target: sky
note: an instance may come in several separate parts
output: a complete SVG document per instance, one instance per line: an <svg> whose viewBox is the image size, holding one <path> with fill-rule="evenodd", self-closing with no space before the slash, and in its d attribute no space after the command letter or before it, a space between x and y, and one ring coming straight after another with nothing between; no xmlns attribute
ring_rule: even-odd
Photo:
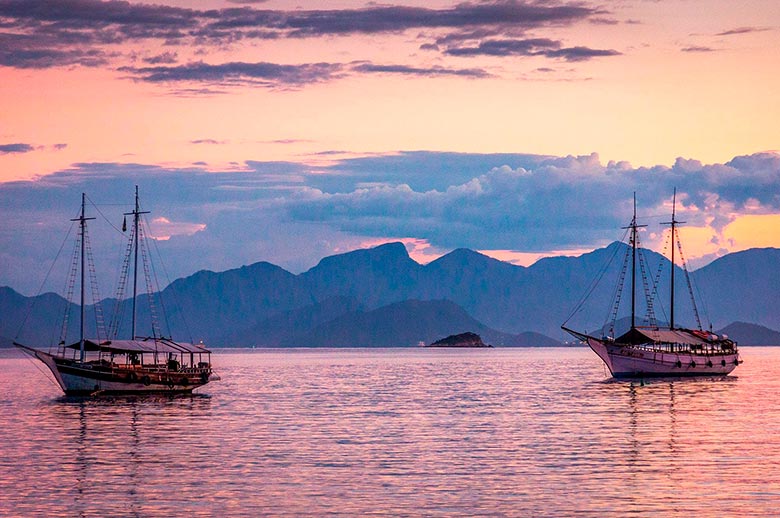
<svg viewBox="0 0 780 518"><path fill-rule="evenodd" d="M431 1L379 2L291 2L279 0L167 0L154 3L87 0L0 0L0 282L28 295L37 293L78 211L82 191L89 197L88 214L98 217L92 234L99 274L114 275L122 214L132 208L135 185L171 280L204 269L219 271L265 260L299 273L326 256L392 241L403 241L413 258L424 264L455 248L466 247L525 266L547 255L577 255L617 240L631 215L634 191L646 246L662 252L674 188L687 258L695 268L735 250L780 245L780 5L776 0Z"/></svg>

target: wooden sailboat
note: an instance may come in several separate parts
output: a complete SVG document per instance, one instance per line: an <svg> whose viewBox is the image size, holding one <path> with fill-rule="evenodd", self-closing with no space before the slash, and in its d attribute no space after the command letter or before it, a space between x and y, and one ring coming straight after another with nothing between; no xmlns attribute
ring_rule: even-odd
<svg viewBox="0 0 780 518"><path fill-rule="evenodd" d="M671 294L669 327L661 327L657 325L636 326L636 305L637 229L645 225L637 225L635 196L633 219L627 228L630 232L631 274L631 328L617 339L610 336L597 337L568 328L565 323L560 327L585 343L605 362L613 377L621 378L729 375L741 362L736 341L701 329L692 329L676 326L674 318L674 272L675 268L674 245L677 224L684 223L677 221L675 212L676 196L675 192L671 222L665 223L671 226L672 245L671 250Z"/></svg>
<svg viewBox="0 0 780 518"><path fill-rule="evenodd" d="M80 329L78 342L66 345L63 337L56 350L44 351L34 347L15 342L16 346L43 362L51 371L62 390L68 395L124 394L133 393L185 393L220 378L212 369L210 356L212 352L201 345L179 342L161 336L154 328L151 337L138 337L136 330L136 312L139 240L141 235L140 214L146 214L139 209L138 190L136 186L135 205L134 211L124 214L133 217L133 229L128 246L127 264L131 251L134 257L131 337L125 340L92 338L85 337L85 301L86 279L87 221L93 219L85 216L86 195L82 194L80 217L73 220L79 223L80 269ZM119 284L125 285L126 277ZM125 267L123 274L128 274Z"/></svg>

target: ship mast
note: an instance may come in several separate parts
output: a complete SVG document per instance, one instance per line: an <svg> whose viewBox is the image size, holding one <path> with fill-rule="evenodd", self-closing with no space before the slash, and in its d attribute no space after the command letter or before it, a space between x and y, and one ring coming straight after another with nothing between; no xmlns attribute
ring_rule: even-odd
<svg viewBox="0 0 780 518"><path fill-rule="evenodd" d="M82 193L81 213L79 218L72 219L71 221L78 221L80 225L80 231L81 235L80 244L81 249L80 254L80 337L79 343L80 362L85 362L85 275L86 221L94 219L85 217L85 204L86 194Z"/></svg>
<svg viewBox="0 0 780 518"><path fill-rule="evenodd" d="M632 258L631 283L631 329L635 328L636 287L636 258L637 236L637 229L641 227L645 227L648 225L638 225L636 218L636 194L634 191L633 200L633 217L629 226L622 228L625 229L631 229Z"/></svg>
<svg viewBox="0 0 780 518"><path fill-rule="evenodd" d="M674 329L675 287L675 253L676 225L685 222L677 221L676 218L676 186L673 192L673 209L671 221L662 223L663 224L671 226L671 235L670 239L671 253L670 292L670 329Z"/></svg>
<svg viewBox="0 0 780 518"><path fill-rule="evenodd" d="M136 337L136 309L137 287L138 259L139 235L139 220L141 214L148 214L150 211L140 211L138 191L138 186L135 186L135 207L133 211L128 213L124 213L124 215L133 215L134 232L133 236L134 258L134 262L133 273L134 271L133 283L132 316L131 338L133 341Z"/></svg>

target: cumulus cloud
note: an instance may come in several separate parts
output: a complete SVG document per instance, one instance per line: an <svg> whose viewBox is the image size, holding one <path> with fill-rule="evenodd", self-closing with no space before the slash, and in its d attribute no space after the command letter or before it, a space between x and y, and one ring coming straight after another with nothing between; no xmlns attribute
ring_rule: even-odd
<svg viewBox="0 0 780 518"><path fill-rule="evenodd" d="M532 251L572 247L580 248L617 236L616 230L630 217L632 192L637 192L641 213L668 218L670 194L676 187L690 225L711 227L717 234L739 213L760 213L780 210L780 197L771 186L780 186L780 154L766 153L737 158L726 164L703 165L696 161L679 159L673 167L633 168L623 162L602 165L596 155L540 159L536 164L515 168L505 165L461 183L442 189L414 189L404 183L365 186L349 192L327 192L311 187L301 191L287 206L295 219L328 222L343 230L369 235L380 235L388 232L428 239L440 246L468 246L481 249L510 249Z"/></svg>
<svg viewBox="0 0 780 518"><path fill-rule="evenodd" d="M136 164L99 163L75 165L69 169L31 181L0 184L0 214L8 231L0 232L0 244L6 252L0 283L18 287L28 281L10 272L44 271L52 256L51 243L69 227L83 191L100 207L100 214L90 206L87 212L106 217L117 227L132 201L135 184L140 186L144 210L152 210L153 231L166 241L159 241L174 278L205 268L221 270L265 259L293 270L311 267L323 256L370 243L398 239L427 246L437 253L460 247L540 255L595 248L619 238L632 210L632 194L636 192L640 221L649 225L643 239L652 243L659 238L671 211L671 192L677 188L678 217L711 248L703 251L721 254L735 244L734 225L745 217L780 215L780 154L768 152L736 157L723 164L705 164L693 159L678 159L673 165L636 168L625 162L602 163L597 155L559 157L515 154L473 154L418 152L336 160L331 165L314 168L304 163L246 161L240 171L212 172L203 167L179 169ZM113 229L92 235L94 244L111 243ZM97 265L111 279L115 264ZM113 251L101 255L114 260L117 254Z"/></svg>

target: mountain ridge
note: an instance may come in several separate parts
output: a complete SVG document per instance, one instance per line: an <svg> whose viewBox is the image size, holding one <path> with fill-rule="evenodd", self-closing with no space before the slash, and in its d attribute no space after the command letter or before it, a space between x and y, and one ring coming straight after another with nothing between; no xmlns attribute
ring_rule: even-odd
<svg viewBox="0 0 780 518"><path fill-rule="evenodd" d="M203 270L176 280L158 294L165 307L173 308L169 334L219 346L235 344L260 345L253 337L266 337L270 346L281 346L339 317L365 320L365 313L409 301L449 301L480 325L508 336L537 333L556 343L566 339L559 328L605 263L612 259L605 271L616 279L621 265L621 252L627 251L625 243L616 242L584 254L543 259L527 267L514 265L465 248L457 249L423 266L412 259L401 242L329 256L307 271L296 275L265 260L221 272ZM690 273L711 300L707 303L716 329L740 320L773 329L780 327L780 317L771 311L780 301L780 273L775 274L773 266L780 260L780 249L764 248L733 253ZM0 289L1 335L14 336L13 321L21 322L26 304L33 300L5 287ZM603 323L615 284L592 291L593 300L575 315L576 325L588 330ZM668 260L653 251L643 251L649 272L660 272L657 288L661 302L668 297ZM41 328L64 315L64 299L54 294L45 294L37 301L45 306L44 317L31 317L34 326ZM676 322L693 321L693 310L676 305ZM680 294L687 293L683 272L678 268L676 288ZM151 317L147 310L139 312L139 328L148 325ZM665 320L663 304L656 308L658 321ZM626 303L620 307L618 317L626 317ZM140 296L138 307L144 307L147 295ZM389 334L402 335L402 329ZM639 313L646 310L639 302ZM354 324L341 321L347 328Z"/></svg>

